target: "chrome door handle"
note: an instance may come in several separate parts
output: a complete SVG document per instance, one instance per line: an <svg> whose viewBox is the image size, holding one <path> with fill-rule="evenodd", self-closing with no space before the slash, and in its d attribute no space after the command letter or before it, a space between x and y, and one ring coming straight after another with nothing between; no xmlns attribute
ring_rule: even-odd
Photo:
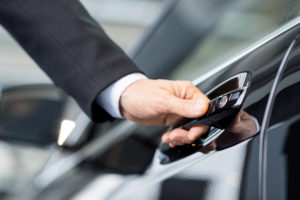
<svg viewBox="0 0 300 200"><path fill-rule="evenodd" d="M184 129L188 129L198 124L203 124L211 126L217 128L222 129L226 129L231 123L240 110L244 101L248 87L243 87L226 93L219 96L215 98L209 102L209 107L207 113L201 117L198 118L179 127Z"/></svg>

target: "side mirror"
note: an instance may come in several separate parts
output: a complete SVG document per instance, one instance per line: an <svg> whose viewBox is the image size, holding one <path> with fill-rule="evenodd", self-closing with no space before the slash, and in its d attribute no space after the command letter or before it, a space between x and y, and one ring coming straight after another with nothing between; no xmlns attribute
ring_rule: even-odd
<svg viewBox="0 0 300 200"><path fill-rule="evenodd" d="M60 90L51 85L27 85L25 86L17 86L5 88L2 90L0 102L0 139L15 142L29 143L36 145L45 145L50 144L56 141L62 119L63 109L67 96Z"/></svg>

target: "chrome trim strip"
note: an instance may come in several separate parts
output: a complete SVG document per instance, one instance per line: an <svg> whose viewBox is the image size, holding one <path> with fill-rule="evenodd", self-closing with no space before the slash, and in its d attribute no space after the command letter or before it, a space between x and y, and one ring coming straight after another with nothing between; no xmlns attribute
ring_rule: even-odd
<svg viewBox="0 0 300 200"><path fill-rule="evenodd" d="M293 50L296 45L297 39L294 39L286 52L278 70L277 70L275 78L271 88L270 92L265 109L262 122L261 127L259 138L259 155L258 188L258 199L261 200L266 200L267 198L267 159L268 153L267 155L268 150L267 146L268 142L268 138L266 135L267 130L269 127L271 119L272 112L275 101L276 96L278 89L278 84L281 79L286 68L288 64L288 60L291 55L292 50Z"/></svg>
<svg viewBox="0 0 300 200"><path fill-rule="evenodd" d="M296 18L288 23L277 29L268 35L259 40L245 49L239 54L227 60L222 64L196 79L192 81L194 85L198 85L199 84L213 75L225 69L230 65L248 54L267 43L273 39L279 36L300 24L300 17L296 17Z"/></svg>
<svg viewBox="0 0 300 200"><path fill-rule="evenodd" d="M243 88L241 87L249 86L249 81L246 82L248 74L247 72L243 72L241 73L240 73L228 79L221 83L209 90L206 94L207 95L211 94L211 93L223 85L227 84L234 79L238 78L238 82L239 82L238 88L234 88L236 89Z"/></svg>

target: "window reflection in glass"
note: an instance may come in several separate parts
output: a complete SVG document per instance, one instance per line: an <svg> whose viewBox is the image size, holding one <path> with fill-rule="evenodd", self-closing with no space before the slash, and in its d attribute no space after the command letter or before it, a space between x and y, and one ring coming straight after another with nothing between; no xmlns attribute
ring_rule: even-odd
<svg viewBox="0 0 300 200"><path fill-rule="evenodd" d="M222 14L210 30L208 34L202 35L196 43L194 48L177 68L170 78L175 79L186 79L191 80L196 79L200 75L207 72L221 64L226 60L240 52L248 47L252 44L297 16L300 9L300 2L293 0L253 0L251 1L236 1L235 2L222 5L227 9L221 9L223 13ZM194 27L203 26L203 21L213 21L215 13L211 12L211 16L207 15L205 19L195 19ZM215 1L215 5L216 9L222 6L221 2ZM206 4L205 1L197 1L202 6Z"/></svg>

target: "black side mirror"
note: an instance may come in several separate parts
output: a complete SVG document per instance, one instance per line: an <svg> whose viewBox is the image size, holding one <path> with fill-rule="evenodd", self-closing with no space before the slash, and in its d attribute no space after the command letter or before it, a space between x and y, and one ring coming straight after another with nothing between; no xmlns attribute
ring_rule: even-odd
<svg viewBox="0 0 300 200"><path fill-rule="evenodd" d="M51 85L27 85L25 86L16 86L3 89L1 94L0 109L0 139L15 142L29 143L36 145L45 145L56 142L61 122L64 103L66 99L66 95L60 90Z"/></svg>

